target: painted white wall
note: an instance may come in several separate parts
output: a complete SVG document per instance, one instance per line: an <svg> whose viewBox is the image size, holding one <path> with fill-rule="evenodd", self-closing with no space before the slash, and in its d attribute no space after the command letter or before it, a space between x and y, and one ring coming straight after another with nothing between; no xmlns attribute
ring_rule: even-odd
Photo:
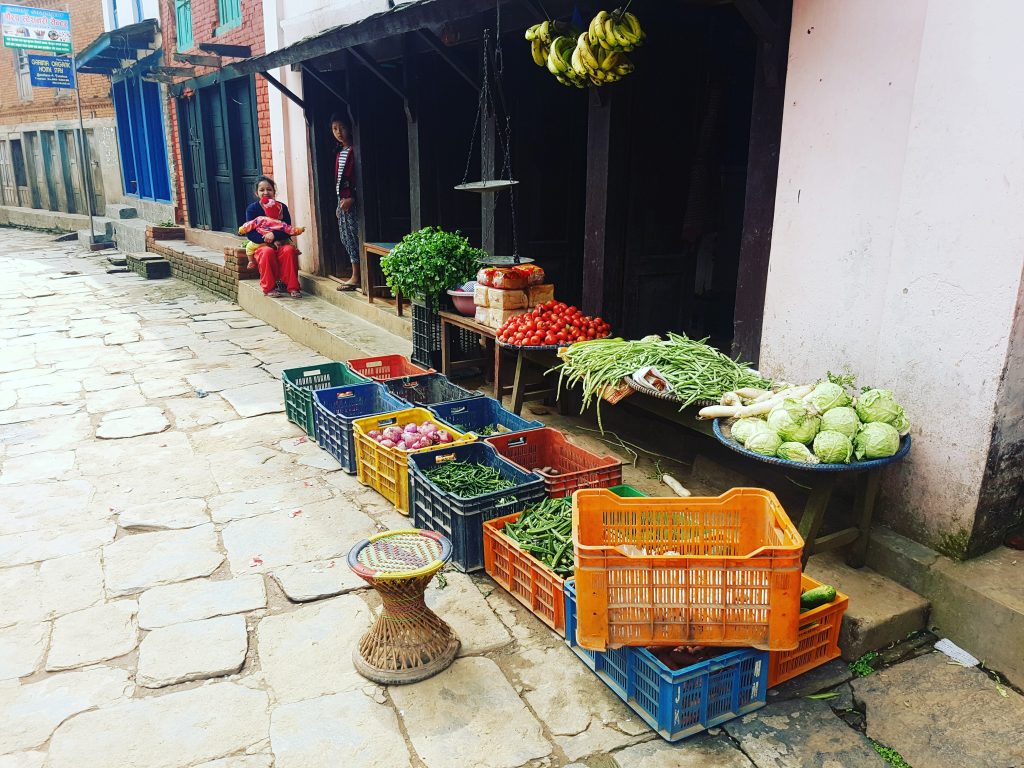
<svg viewBox="0 0 1024 768"><path fill-rule="evenodd" d="M302 110L276 89L270 88L269 107L274 171L280 197L288 204L295 223L309 227L313 224L313 196L309 162L307 127ZM353 22L389 8L385 0L263 0L266 51L273 51L306 37L319 34L332 27ZM311 232L299 240L300 249L305 249L299 258L301 271L312 272L317 268ZM270 73L297 95L302 96L302 74L285 67ZM333 212L329 212L321 221L324 226L334 226Z"/></svg>
<svg viewBox="0 0 1024 768"><path fill-rule="evenodd" d="M909 413L915 445L907 461L888 473L881 514L898 529L932 545L971 526L990 440L999 377L1005 362L1024 256L1024 98L1024 69L1019 66L1015 31L1024 23L1024 8L1013 0L965 3L954 0L862 0L840 3L829 0L795 0L774 228L766 297L761 359L765 371L791 380L816 378L829 369L857 372L860 383L892 388Z"/></svg>

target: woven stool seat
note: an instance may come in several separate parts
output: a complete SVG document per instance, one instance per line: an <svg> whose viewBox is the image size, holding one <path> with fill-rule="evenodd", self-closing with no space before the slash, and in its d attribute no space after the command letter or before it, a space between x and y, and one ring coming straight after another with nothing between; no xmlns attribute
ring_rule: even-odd
<svg viewBox="0 0 1024 768"><path fill-rule="evenodd" d="M356 670L367 679L384 684L410 683L427 678L445 669L454 659L460 644L450 627L425 605L424 594L429 582L451 556L451 544L444 536L428 531L409 529L382 533L356 544L348 554L349 567L377 591L382 601L382 609L373 626L366 632L353 652L353 660Z"/></svg>

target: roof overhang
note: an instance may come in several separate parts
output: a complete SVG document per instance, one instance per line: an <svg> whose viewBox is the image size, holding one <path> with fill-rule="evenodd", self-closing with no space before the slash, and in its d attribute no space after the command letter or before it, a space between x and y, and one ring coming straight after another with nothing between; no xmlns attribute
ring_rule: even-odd
<svg viewBox="0 0 1024 768"><path fill-rule="evenodd" d="M130 66L141 57L148 56L153 52L152 47L159 32L159 22L154 19L148 19L141 22L103 33L76 56L76 71L85 74L95 74L110 75L117 71Z"/></svg>
<svg viewBox="0 0 1024 768"><path fill-rule="evenodd" d="M469 18L495 8L496 2L503 5L510 4L516 0L412 0L354 22L333 27L272 52L242 60L223 67L217 74L218 81L240 76L266 72L312 60L379 40L425 29L438 29L447 24ZM195 78L177 83L170 89L175 95L200 85Z"/></svg>

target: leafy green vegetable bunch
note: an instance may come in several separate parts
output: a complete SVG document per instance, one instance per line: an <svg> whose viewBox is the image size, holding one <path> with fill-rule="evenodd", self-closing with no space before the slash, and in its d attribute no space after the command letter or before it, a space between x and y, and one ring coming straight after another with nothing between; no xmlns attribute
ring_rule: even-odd
<svg viewBox="0 0 1024 768"><path fill-rule="evenodd" d="M389 288L407 297L431 301L448 289L458 287L475 276L481 259L487 255L483 250L471 246L468 240L458 232L447 232L438 227L428 227L406 235L389 254L381 258L381 266Z"/></svg>

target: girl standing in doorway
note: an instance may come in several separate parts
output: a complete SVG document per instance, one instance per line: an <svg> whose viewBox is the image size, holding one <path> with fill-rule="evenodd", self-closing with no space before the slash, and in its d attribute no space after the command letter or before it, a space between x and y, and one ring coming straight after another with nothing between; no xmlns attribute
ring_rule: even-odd
<svg viewBox="0 0 1024 768"><path fill-rule="evenodd" d="M338 290L345 291L355 290L360 284L360 253L354 191L354 178L355 164L350 129L347 121L339 113L331 116L332 133L338 145L335 156L334 174L337 203L336 213L339 224L339 235L351 264L351 277L339 285Z"/></svg>

